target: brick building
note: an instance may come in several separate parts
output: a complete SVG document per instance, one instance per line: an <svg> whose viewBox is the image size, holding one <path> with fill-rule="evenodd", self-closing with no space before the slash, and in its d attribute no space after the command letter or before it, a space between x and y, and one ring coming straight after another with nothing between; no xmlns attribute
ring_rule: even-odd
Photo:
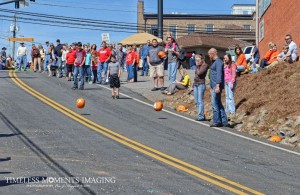
<svg viewBox="0 0 300 195"><path fill-rule="evenodd" d="M279 51L286 44L284 39L286 34L291 34L293 37L293 39L299 48L300 40L300 11L299 13L300 5L300 0L259 0L259 45L258 45L262 56L267 52L268 48L267 44L271 41L277 44Z"/></svg>
<svg viewBox="0 0 300 195"><path fill-rule="evenodd" d="M230 14L226 15L210 14L164 14L164 37L169 30L176 38L197 32L198 33L202 33L217 34L229 37L247 41L255 41L255 22L251 14ZM144 10L144 0L138 0L138 15L137 20L138 28L138 32L148 32L157 36L157 13L153 14L145 13Z"/></svg>

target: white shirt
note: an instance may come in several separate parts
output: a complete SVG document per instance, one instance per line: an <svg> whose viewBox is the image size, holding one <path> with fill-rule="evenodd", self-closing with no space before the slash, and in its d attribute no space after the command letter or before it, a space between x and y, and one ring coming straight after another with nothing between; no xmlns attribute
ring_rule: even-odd
<svg viewBox="0 0 300 195"><path fill-rule="evenodd" d="M27 48L25 47L20 46L17 51L17 56L27 56Z"/></svg>
<svg viewBox="0 0 300 195"><path fill-rule="evenodd" d="M298 49L296 43L294 41L291 41L290 45L289 43L289 49L288 54L290 54L293 61L296 61L296 59L298 55Z"/></svg>

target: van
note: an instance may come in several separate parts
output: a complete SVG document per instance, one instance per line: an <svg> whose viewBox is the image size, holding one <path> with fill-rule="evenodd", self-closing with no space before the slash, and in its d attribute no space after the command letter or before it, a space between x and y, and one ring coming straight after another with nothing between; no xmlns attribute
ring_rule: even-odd
<svg viewBox="0 0 300 195"><path fill-rule="evenodd" d="M254 50L254 46L246 46L243 51L244 55L245 53L246 60L251 59L252 56L251 56Z"/></svg>

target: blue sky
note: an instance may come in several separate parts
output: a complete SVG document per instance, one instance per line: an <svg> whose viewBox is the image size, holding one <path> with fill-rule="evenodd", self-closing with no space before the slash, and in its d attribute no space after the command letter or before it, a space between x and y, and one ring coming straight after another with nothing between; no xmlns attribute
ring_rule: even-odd
<svg viewBox="0 0 300 195"><path fill-rule="evenodd" d="M80 0L36 0L36 4L31 2L29 7L20 9L17 11L23 11L71 17L85 18L99 20L105 20L130 23L136 26L137 18L137 0L88 0L84 1ZM101 41L101 33L110 33L111 41L113 42L117 42L134 33L117 32L113 32L109 30L98 31L83 29L75 29L47 26L32 24L18 23L20 27L20 31L17 33L17 37L23 36L26 37L34 37L36 42L43 43L47 40L54 43L58 37L64 43L71 43L76 41L80 41L84 43L95 43L99 45ZM254 4L256 0L184 0L184 4L182 0L164 0L164 13L169 13L176 12L181 13L204 14L230 14L232 4ZM4 46L9 48L10 44L6 41L7 37L13 35L9 31L9 27L12 22L0 16L0 47ZM157 12L157 0L144 0L145 4L145 12L152 13ZM14 4L1 5L0 8L10 9L14 10ZM0 15L7 15L12 16L12 14L0 11ZM56 5L69 6L74 6L72 7L60 7ZM0 0L1 3L6 0ZM40 18L46 20L48 18Z"/></svg>

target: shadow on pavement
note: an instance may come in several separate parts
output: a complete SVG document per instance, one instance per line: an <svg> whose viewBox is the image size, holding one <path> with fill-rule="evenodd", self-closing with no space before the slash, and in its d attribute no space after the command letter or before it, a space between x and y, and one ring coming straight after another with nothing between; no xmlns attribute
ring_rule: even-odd
<svg viewBox="0 0 300 195"><path fill-rule="evenodd" d="M0 158L0 162L8 161L11 160L11 157L6 157L8 158Z"/></svg>
<svg viewBox="0 0 300 195"><path fill-rule="evenodd" d="M0 137L11 137L16 135L20 135L21 134L16 134L12 133L14 134L0 134Z"/></svg>
<svg viewBox="0 0 300 195"><path fill-rule="evenodd" d="M20 140L26 146L40 158L44 163L61 177L66 177L64 176L70 177L74 177L74 175L72 174L57 162L54 160L44 151L29 138L21 132L21 130L16 127L1 111L0 114L0 118L4 123L12 132L16 134L20 134L20 136L17 136ZM82 187L80 188L74 188L77 190L81 193L84 194L88 193L89 194L97 194L89 188L85 186L82 182L79 182L75 185L79 185ZM0 186L12 185L5 180L1 180L3 181L0 181ZM75 184L70 184L73 185Z"/></svg>

